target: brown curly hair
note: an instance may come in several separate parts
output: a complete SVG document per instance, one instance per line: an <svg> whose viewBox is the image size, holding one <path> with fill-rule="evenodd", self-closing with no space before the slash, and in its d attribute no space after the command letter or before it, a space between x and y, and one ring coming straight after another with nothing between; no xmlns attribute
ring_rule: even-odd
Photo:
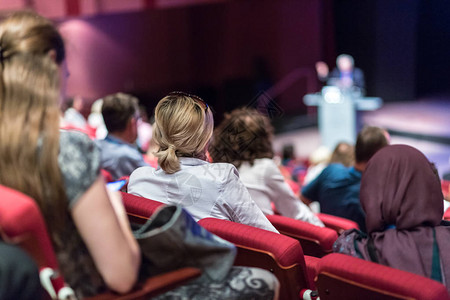
<svg viewBox="0 0 450 300"><path fill-rule="evenodd" d="M272 147L273 128L268 118L260 113L256 110L251 108L240 108L234 110L229 114L225 114L225 117L221 124L214 130L213 138L209 148L209 153L214 162L227 162L232 164L238 169L243 162L249 162L252 166L255 159L266 158L273 158L274 154Z"/></svg>

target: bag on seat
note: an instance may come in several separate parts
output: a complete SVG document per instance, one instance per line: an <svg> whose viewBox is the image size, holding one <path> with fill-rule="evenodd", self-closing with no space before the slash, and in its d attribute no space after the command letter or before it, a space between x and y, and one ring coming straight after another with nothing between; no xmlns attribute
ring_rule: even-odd
<svg viewBox="0 0 450 300"><path fill-rule="evenodd" d="M202 269L202 273L210 279L214 281L221 281L227 274L229 270L233 265L236 253L236 249L234 245L211 233L199 225L187 211L180 206L161 206L149 220L138 229L133 232L141 248L143 260L141 275L146 276L150 276L184 267L194 267Z"/></svg>

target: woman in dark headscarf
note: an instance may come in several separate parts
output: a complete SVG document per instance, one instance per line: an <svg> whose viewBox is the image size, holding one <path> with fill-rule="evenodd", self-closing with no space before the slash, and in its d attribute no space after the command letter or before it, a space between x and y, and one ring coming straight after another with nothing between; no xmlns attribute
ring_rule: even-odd
<svg viewBox="0 0 450 300"><path fill-rule="evenodd" d="M450 227L440 225L443 214L443 197L439 179L431 164L423 154L414 148L404 145L392 145L384 148L377 152L369 162L362 178L360 193L361 204L366 214L366 221L368 236L354 230L346 232L340 236L334 246L333 251L348 254L395 268L414 273L439 281L446 285L450 292Z"/></svg>

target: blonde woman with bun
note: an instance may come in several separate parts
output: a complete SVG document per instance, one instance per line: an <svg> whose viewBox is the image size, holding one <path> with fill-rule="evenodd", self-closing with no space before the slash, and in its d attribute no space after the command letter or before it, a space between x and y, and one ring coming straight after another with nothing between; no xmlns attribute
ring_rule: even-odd
<svg viewBox="0 0 450 300"><path fill-rule="evenodd" d="M228 220L272 231L277 232L251 198L249 193L239 178L238 171L233 165L226 163L210 163L206 161L206 151L213 132L213 118L212 113L206 102L196 96L180 92L172 92L161 100L155 110L155 120L153 136L153 141L159 146L155 154L158 159L159 168L155 169L151 167L142 167L134 171L130 178L128 189L130 193L168 204L179 204L186 208L193 216L197 220L207 217L211 217Z"/></svg>
<svg viewBox="0 0 450 300"><path fill-rule="evenodd" d="M207 217L213 217L237 222L277 232L250 197L248 192L239 179L237 171L233 165L224 163L215 164L206 162L206 152L213 130L213 118L211 110L206 103L199 97L181 92L172 92L162 99L156 107L152 141L158 145L155 154L158 159L159 168L147 167L140 167L131 174L127 192L171 205L177 204L184 206L193 216L197 220ZM154 299L209 299L213 300L228 299L277 299L279 284L276 278L269 272L257 268L233 267L222 282L215 282L197 280Z"/></svg>

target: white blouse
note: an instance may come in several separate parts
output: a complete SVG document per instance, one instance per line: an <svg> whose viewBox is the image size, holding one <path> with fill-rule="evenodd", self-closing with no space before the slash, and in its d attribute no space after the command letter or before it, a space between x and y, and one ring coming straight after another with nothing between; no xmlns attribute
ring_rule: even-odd
<svg viewBox="0 0 450 300"><path fill-rule="evenodd" d="M247 161L241 165L239 169L240 178L248 190L252 198L265 214L274 214L270 202L274 202L276 209L284 216L308 222L314 225L324 227L324 225L314 213L300 199L296 197L291 189L284 179L278 167L272 159L266 158L261 159L255 159L252 167Z"/></svg>
<svg viewBox="0 0 450 300"><path fill-rule="evenodd" d="M264 229L278 233L252 199L249 193L239 178L238 172L233 165L226 163L209 163L200 159L180 157L180 170L173 174L167 174L161 168L143 167L136 169L130 176L128 187L129 193L172 205L182 205L197 221L203 218L210 217L228 220Z"/></svg>

